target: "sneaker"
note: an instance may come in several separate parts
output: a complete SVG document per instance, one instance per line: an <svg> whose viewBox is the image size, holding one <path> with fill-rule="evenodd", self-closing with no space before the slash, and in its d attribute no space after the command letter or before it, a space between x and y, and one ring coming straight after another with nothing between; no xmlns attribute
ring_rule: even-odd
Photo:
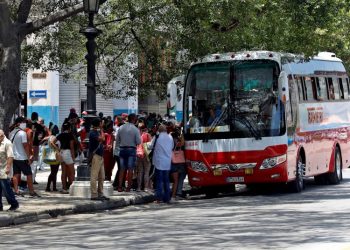
<svg viewBox="0 0 350 250"><path fill-rule="evenodd" d="M179 195L178 194L175 198L175 200L178 200L176 201L181 200L185 200L187 199Z"/></svg>
<svg viewBox="0 0 350 250"><path fill-rule="evenodd" d="M18 191L19 192L14 192L15 196L17 196L24 197L24 196L22 192Z"/></svg>
<svg viewBox="0 0 350 250"><path fill-rule="evenodd" d="M66 190L61 190L60 193L63 194L68 194L70 193Z"/></svg>
<svg viewBox="0 0 350 250"><path fill-rule="evenodd" d="M91 197L91 200L97 201L101 201L100 197Z"/></svg>
<svg viewBox="0 0 350 250"><path fill-rule="evenodd" d="M10 205L12 206L7 210L10 211L16 211L19 207L19 205L15 206L14 206Z"/></svg>
<svg viewBox="0 0 350 250"><path fill-rule="evenodd" d="M31 195L29 196L33 198L36 197L42 197L40 195L35 192L28 194Z"/></svg>
<svg viewBox="0 0 350 250"><path fill-rule="evenodd" d="M141 189L138 188L136 191L137 192L141 192Z"/></svg>
<svg viewBox="0 0 350 250"><path fill-rule="evenodd" d="M35 181L33 183L34 185L38 185L39 183Z"/></svg>
<svg viewBox="0 0 350 250"><path fill-rule="evenodd" d="M51 192L51 189L50 188L46 188L45 191L47 192Z"/></svg>
<svg viewBox="0 0 350 250"><path fill-rule="evenodd" d="M123 192L123 189L120 187L118 187L117 190L119 192Z"/></svg>

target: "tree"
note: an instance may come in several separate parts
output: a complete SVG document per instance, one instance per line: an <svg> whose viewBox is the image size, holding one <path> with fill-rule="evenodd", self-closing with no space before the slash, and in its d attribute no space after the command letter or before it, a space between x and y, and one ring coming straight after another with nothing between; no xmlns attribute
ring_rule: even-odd
<svg viewBox="0 0 350 250"><path fill-rule="evenodd" d="M83 10L83 5L78 3L78 1L53 1L49 4L34 5L34 1L30 0L12 1L0 0L0 91L1 95L0 100L0 126L7 132L10 121L22 98L19 90L19 86L21 74L21 45L27 36L57 22L64 20L69 17L75 15ZM39 7L44 7L43 11L39 12ZM55 12L52 14L48 14L50 9Z"/></svg>
<svg viewBox="0 0 350 250"><path fill-rule="evenodd" d="M141 95L147 96L150 91L156 90L160 98L165 96L166 83L176 75L184 73L192 60L210 53L259 49L300 53L310 56L320 51L334 51L349 67L350 63L350 55L348 38L350 22L348 0L288 0L284 1L272 0L250 0L240 1L218 0L158 0L150 1L128 0L108 0L102 7L94 22L104 33L97 38L98 50L98 64L106 69L107 81L101 83L100 92L110 97L125 97L136 94L137 86ZM24 0L10 1L0 0L0 127L6 128L20 100L18 87L21 73L32 67L37 68L62 70L83 61L86 51L84 47L85 37L78 34L79 30L86 25L87 17L77 14L83 10L79 0L64 0L38 1ZM111 84L121 79L123 83L121 90L112 91ZM27 36L34 33L35 43L30 44L24 42ZM85 76L85 66L79 71Z"/></svg>

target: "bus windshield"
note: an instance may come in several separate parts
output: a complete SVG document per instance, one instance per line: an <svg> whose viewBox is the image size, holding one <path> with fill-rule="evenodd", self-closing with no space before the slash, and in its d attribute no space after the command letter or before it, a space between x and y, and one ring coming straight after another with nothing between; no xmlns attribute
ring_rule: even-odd
<svg viewBox="0 0 350 250"><path fill-rule="evenodd" d="M246 138L251 137L260 138L264 136L277 136L282 134L285 130L284 119L284 108L282 103L278 98L278 80L279 68L276 62L268 60L215 62L199 64L194 66L190 69L185 86L185 135L199 138L209 133L215 137Z"/></svg>

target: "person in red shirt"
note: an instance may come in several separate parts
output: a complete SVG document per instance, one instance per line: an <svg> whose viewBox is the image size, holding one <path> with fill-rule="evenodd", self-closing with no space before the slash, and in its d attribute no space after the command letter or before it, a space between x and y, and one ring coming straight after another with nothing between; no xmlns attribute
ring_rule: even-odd
<svg viewBox="0 0 350 250"><path fill-rule="evenodd" d="M115 164L113 153L114 136L113 133L113 125L111 121L107 122L104 126L105 135L104 150L103 154L104 162L105 176L105 180L111 181L112 172Z"/></svg>
<svg viewBox="0 0 350 250"><path fill-rule="evenodd" d="M144 190L146 191L151 188L150 185L150 175L149 177L151 165L149 158L145 151L144 147L144 143L150 142L152 139L151 135L148 132L148 130L144 123L139 123L139 126L141 138L141 144L138 145L136 154L137 154L136 166L137 180L137 191L141 191L143 181L144 183Z"/></svg>

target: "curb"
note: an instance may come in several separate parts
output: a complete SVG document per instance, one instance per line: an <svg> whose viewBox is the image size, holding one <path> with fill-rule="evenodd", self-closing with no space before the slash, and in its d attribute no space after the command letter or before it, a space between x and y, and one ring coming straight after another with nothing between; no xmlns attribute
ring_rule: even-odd
<svg viewBox="0 0 350 250"><path fill-rule="evenodd" d="M132 205L138 205L153 202L155 198L154 195L147 195L145 196L136 196L128 198L111 199L110 201L105 201L103 202L99 201L89 202L85 204L81 204L73 205L70 207L58 209L50 209L37 212L31 212L20 214L16 214L16 212L11 212L11 214L3 214L0 218L0 227L5 227L13 225L17 225L34 222L44 219L57 218L55 217L76 214L91 212L116 209Z"/></svg>

